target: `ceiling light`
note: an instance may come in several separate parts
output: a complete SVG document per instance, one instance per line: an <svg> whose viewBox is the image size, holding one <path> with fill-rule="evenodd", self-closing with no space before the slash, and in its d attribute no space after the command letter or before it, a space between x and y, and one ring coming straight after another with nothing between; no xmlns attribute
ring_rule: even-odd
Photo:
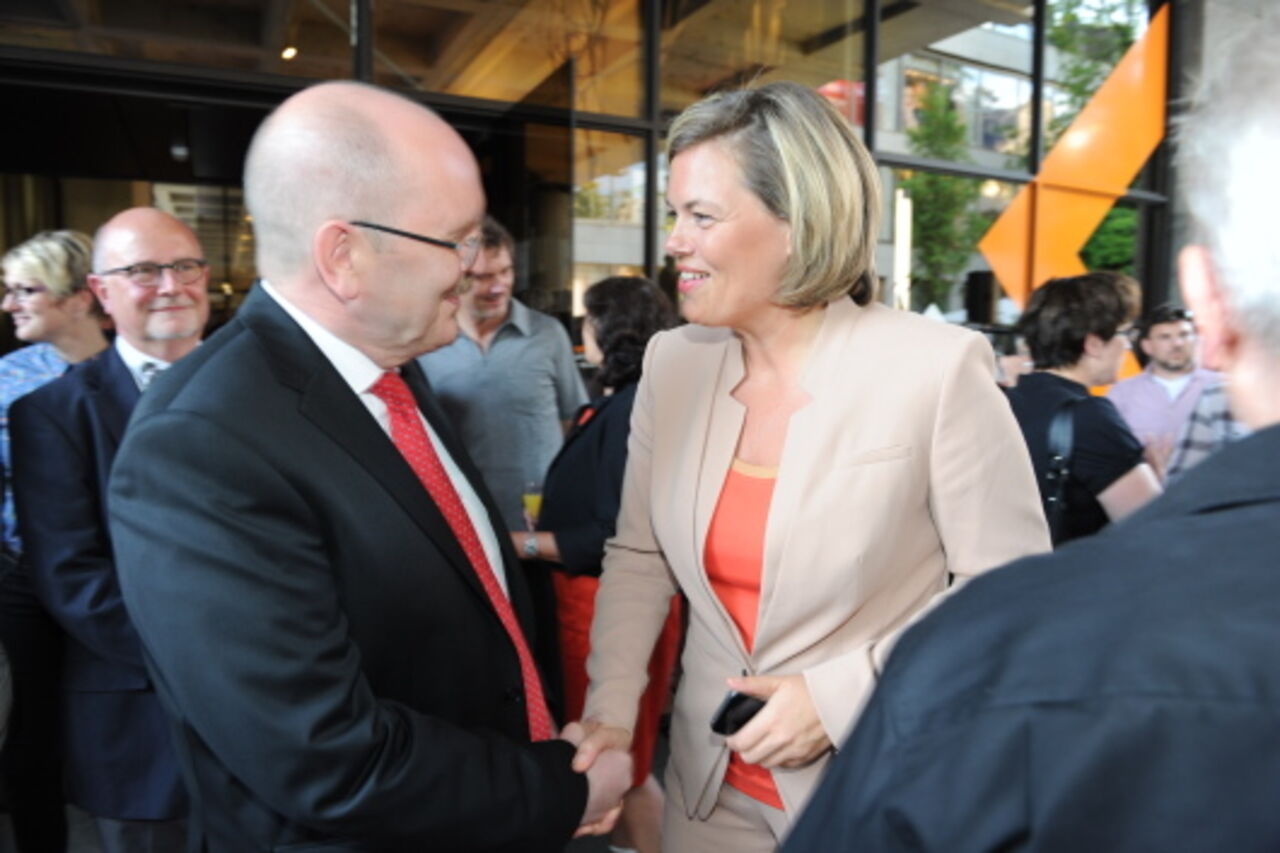
<svg viewBox="0 0 1280 853"><path fill-rule="evenodd" d="M294 59L298 53L298 49L292 45L288 45L281 52L281 58L286 61Z"/></svg>

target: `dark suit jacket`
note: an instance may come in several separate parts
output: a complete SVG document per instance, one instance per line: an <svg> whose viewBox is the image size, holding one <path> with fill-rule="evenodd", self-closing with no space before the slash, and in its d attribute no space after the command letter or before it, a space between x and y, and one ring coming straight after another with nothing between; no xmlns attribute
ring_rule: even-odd
<svg viewBox="0 0 1280 853"><path fill-rule="evenodd" d="M67 796L94 815L125 819L168 819L183 816L187 807L167 724L146 673L140 645L121 598L108 527L106 500L109 473L131 412L139 397L137 385L113 346L17 401L10 409L15 504L24 544L24 563L38 597L67 635L61 676Z"/></svg>
<svg viewBox="0 0 1280 853"><path fill-rule="evenodd" d="M1272 427L1217 453L1132 517L1048 556L1024 560L975 580L904 637L890 659L873 699L783 850L798 851L1168 851L1213 853L1280 850L1280 766L1274 746L1280 712L1280 575L1276 533L1280 526L1280 427Z"/></svg>
<svg viewBox="0 0 1280 853"><path fill-rule="evenodd" d="M174 720L192 804L194 849L240 853L261 850L552 851L563 847L585 809L586 779L570 770L572 747L561 741L529 744L519 663L513 647L448 524L385 433L312 341L267 294L257 291L229 324L155 383L139 407L115 468L111 494L111 516L123 588L163 702ZM496 531L505 528L412 361L403 369L421 408L488 507ZM506 537L501 536L513 606L531 634L529 597Z"/></svg>

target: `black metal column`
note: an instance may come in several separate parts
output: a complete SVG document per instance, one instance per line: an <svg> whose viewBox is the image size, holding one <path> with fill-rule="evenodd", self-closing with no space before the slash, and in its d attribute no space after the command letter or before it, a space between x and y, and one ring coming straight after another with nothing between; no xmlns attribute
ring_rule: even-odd
<svg viewBox="0 0 1280 853"><path fill-rule="evenodd" d="M373 0L351 0L350 12L351 16L350 33L353 51L353 79L361 81L372 82L374 74L374 61Z"/></svg>
<svg viewBox="0 0 1280 853"><path fill-rule="evenodd" d="M661 259L657 247L662 221L663 204L659 198L658 169L661 152L661 80L660 57L661 23L661 0L647 0L642 5L644 73L644 116L649 125L644 135L645 179L644 235L644 263L645 275L656 282Z"/></svg>
<svg viewBox="0 0 1280 853"><path fill-rule="evenodd" d="M866 0L864 15L863 67L864 121L864 142L868 150L874 153L876 149L876 134L879 39L881 11L881 0Z"/></svg>

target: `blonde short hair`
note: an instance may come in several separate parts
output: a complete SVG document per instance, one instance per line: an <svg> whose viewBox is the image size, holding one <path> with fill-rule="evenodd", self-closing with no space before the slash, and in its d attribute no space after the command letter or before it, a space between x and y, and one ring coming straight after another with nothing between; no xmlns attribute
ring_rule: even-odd
<svg viewBox="0 0 1280 853"><path fill-rule="evenodd" d="M668 157L672 160L689 147L722 138L735 154L747 186L770 211L790 225L792 250L774 301L788 307L809 308L850 294L858 304L867 304L875 294L874 251L879 232L881 197L876 165L849 122L825 99L812 90L793 82L774 82L758 88L715 94L689 107L674 122L669 132Z"/></svg>
<svg viewBox="0 0 1280 853"><path fill-rule="evenodd" d="M41 231L7 252L0 261L6 282L22 279L40 282L55 297L64 298L87 288L87 277L92 270L92 239L82 232L70 230Z"/></svg>

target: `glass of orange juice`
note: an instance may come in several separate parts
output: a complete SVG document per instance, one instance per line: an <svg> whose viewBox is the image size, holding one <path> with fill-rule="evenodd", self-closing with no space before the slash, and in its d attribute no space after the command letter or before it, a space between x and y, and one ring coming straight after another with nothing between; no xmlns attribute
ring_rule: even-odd
<svg viewBox="0 0 1280 853"><path fill-rule="evenodd" d="M540 512L542 500L542 484L538 481L527 481L522 496L525 519L529 529L533 529L537 522Z"/></svg>

